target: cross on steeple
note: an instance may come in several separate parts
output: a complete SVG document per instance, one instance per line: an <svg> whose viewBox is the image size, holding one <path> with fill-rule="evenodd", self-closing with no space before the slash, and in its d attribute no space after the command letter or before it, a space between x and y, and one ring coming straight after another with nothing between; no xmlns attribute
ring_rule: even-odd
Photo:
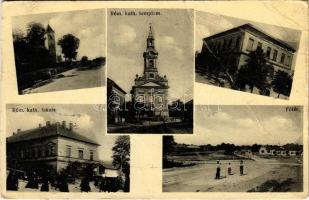
<svg viewBox="0 0 309 200"><path fill-rule="evenodd" d="M148 38L153 38L152 25L152 23L149 23L149 33Z"/></svg>

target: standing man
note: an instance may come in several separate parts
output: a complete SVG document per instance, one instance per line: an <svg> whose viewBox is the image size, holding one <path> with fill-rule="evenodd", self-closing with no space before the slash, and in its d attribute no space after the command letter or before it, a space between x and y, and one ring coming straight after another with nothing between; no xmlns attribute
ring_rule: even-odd
<svg viewBox="0 0 309 200"><path fill-rule="evenodd" d="M220 170L221 172L220 165L220 161L219 160L217 161L216 174L215 179L220 179Z"/></svg>
<svg viewBox="0 0 309 200"><path fill-rule="evenodd" d="M240 175L242 176L243 175L244 167L243 160L240 160Z"/></svg>
<svg viewBox="0 0 309 200"><path fill-rule="evenodd" d="M228 166L228 175L232 175L231 163L229 161Z"/></svg>

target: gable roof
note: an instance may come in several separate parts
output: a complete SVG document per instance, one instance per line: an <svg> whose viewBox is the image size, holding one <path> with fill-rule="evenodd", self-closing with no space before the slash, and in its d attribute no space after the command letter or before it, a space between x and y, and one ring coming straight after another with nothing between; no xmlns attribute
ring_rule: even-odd
<svg viewBox="0 0 309 200"><path fill-rule="evenodd" d="M122 88L111 79L109 78L107 78L107 86L110 87L115 87L116 88L124 94L127 94Z"/></svg>
<svg viewBox="0 0 309 200"><path fill-rule="evenodd" d="M54 32L54 31L48 23L46 30L46 32Z"/></svg>
<svg viewBox="0 0 309 200"><path fill-rule="evenodd" d="M207 40L222 36L227 34L242 30L248 30L252 31L269 40L276 44L289 50L293 52L297 51L291 46L285 42L270 35L261 30L260 30L251 24L249 23L236 27L222 32L221 32L205 38L202 40Z"/></svg>
<svg viewBox="0 0 309 200"><path fill-rule="evenodd" d="M38 139L42 139L50 137L54 137L57 136L71 139L95 145L99 145L98 143L84 136L79 134L72 130L68 128L66 128L59 124L51 124L51 125L38 128L31 129L29 130L21 131L14 135L7 138L7 143L13 143L32 140Z"/></svg>

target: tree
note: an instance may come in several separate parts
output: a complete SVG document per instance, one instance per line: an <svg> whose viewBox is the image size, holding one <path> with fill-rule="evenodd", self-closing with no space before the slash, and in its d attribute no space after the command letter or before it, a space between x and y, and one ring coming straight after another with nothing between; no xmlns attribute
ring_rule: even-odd
<svg viewBox="0 0 309 200"><path fill-rule="evenodd" d="M84 56L81 58L81 62L82 66L86 66L88 64L88 60L89 61L87 56Z"/></svg>
<svg viewBox="0 0 309 200"><path fill-rule="evenodd" d="M262 49L259 46L256 50L249 53L249 58L247 61L247 65L245 65L241 67L237 76L237 84L240 88L246 85L248 85L250 88L252 94L254 88L255 87L263 91L269 87L270 87L269 80L272 76L273 72L273 67L266 62L266 56Z"/></svg>
<svg viewBox="0 0 309 200"><path fill-rule="evenodd" d="M174 150L174 145L177 143L174 141L174 137L172 136L164 136L163 139L163 155L164 157L170 153Z"/></svg>
<svg viewBox="0 0 309 200"><path fill-rule="evenodd" d="M117 167L117 168L121 169L124 167L125 167L129 166L130 156L130 141L128 136L118 136L116 140L113 149L112 147L113 153L113 166Z"/></svg>
<svg viewBox="0 0 309 200"><path fill-rule="evenodd" d="M77 50L79 48L79 44L80 42L79 38L78 38L71 34L66 34L68 35L64 35L61 39L58 40L58 45L60 45L62 49L62 52L64 56L67 60L72 61L74 58L75 60L78 53Z"/></svg>
<svg viewBox="0 0 309 200"><path fill-rule="evenodd" d="M274 91L278 93L278 97L279 99L280 94L282 94L286 96L289 96L291 91L292 83L293 80L291 76L287 73L283 71L279 70L280 71L277 71L274 78L272 82L273 88Z"/></svg>
<svg viewBox="0 0 309 200"><path fill-rule="evenodd" d="M130 174L130 140L129 136L118 136L116 140L113 149L112 147L113 153L113 163L112 161L113 166L114 166L120 169L123 174L124 172L125 177L124 188L123 187L124 192L129 192Z"/></svg>
<svg viewBox="0 0 309 200"><path fill-rule="evenodd" d="M44 47L45 43L45 34L46 32L44 26L41 24L36 22L32 22L28 24L27 31L27 35L26 37L28 41L32 47Z"/></svg>

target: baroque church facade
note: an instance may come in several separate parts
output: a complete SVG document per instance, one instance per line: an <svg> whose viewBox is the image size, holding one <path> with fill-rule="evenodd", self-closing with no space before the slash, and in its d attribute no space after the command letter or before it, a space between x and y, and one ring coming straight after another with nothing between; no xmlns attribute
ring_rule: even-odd
<svg viewBox="0 0 309 200"><path fill-rule="evenodd" d="M168 107L168 88L169 90L168 81L166 75L160 76L158 71L157 64L158 53L155 47L155 40L151 24L150 24L149 28L149 32L148 36L146 40L146 49L143 54L144 62L144 71L142 76L136 75L135 79L135 83L131 90L132 100L135 110L135 118L144 118L165 119L169 116Z"/></svg>

